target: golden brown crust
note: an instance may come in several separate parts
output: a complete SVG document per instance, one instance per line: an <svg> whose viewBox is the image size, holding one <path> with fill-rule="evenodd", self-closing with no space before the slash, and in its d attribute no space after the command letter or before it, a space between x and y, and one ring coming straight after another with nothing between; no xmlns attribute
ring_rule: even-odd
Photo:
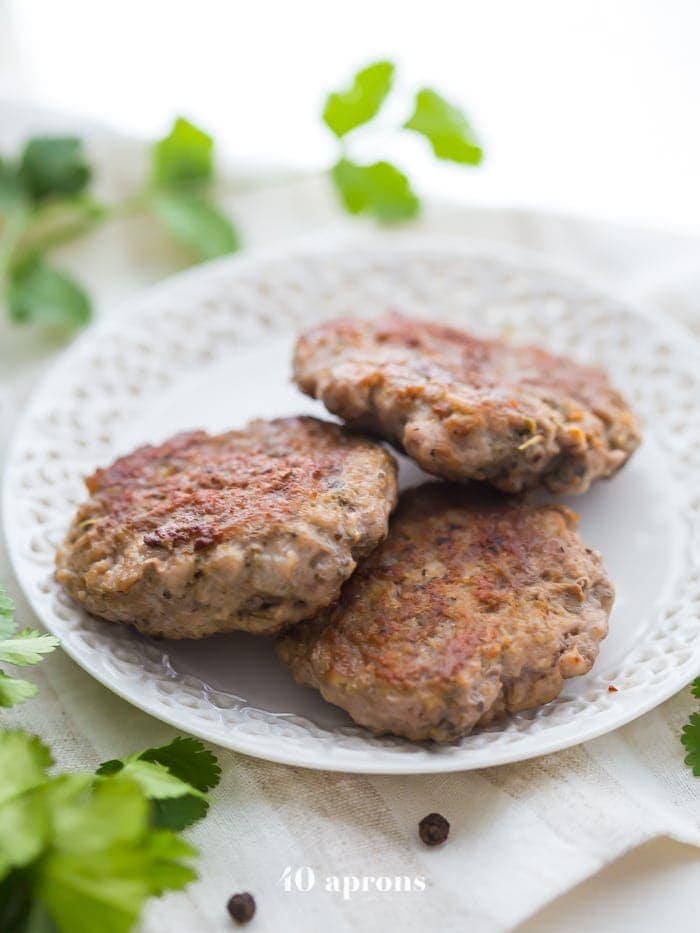
<svg viewBox="0 0 700 933"><path fill-rule="evenodd" d="M146 544L168 548L190 543L196 551L232 537L252 536L286 521L320 492L320 485L343 471L349 451L366 443L336 426L309 418L291 418L268 422L254 422L247 430L212 436L203 431L180 434L158 446L144 446L86 479L86 485L102 518L101 532L120 525L135 533L143 533Z"/></svg>
<svg viewBox="0 0 700 933"><path fill-rule="evenodd" d="M293 370L301 390L323 401L327 408L354 426L383 435L416 460L425 471L454 480L483 479L506 491L516 492L541 484L555 492L584 492L595 478L609 476L619 469L640 442L639 427L632 412L601 370L584 366L534 347L515 347L501 340L484 340L443 325L392 314L376 322L354 319L336 319L312 328L298 339Z"/></svg>
<svg viewBox="0 0 700 933"><path fill-rule="evenodd" d="M614 591L597 554L583 545L576 532L576 515L561 505L530 506L485 491L433 482L402 496L386 541L365 560L343 588L339 602L316 619L302 624L279 640L279 650L299 681L318 687L326 699L346 709L359 722L378 732L391 732L411 738L451 741L499 715L547 702L560 693L564 678L589 671L597 654L599 641L605 636Z"/></svg>
<svg viewBox="0 0 700 933"><path fill-rule="evenodd" d="M308 616L332 601L357 561L385 536L390 512L396 499L396 466L381 446L314 417L252 422L245 430L214 436L201 431L179 435L161 445L142 447L86 480L90 498L81 506L57 560L59 581L93 613L120 621L130 621L146 632L172 637L194 637L235 628L269 632Z"/></svg>

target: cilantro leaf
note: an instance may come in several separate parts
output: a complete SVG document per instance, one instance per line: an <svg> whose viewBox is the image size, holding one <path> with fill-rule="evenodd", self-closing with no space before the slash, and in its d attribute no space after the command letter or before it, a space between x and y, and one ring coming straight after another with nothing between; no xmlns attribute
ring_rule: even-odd
<svg viewBox="0 0 700 933"><path fill-rule="evenodd" d="M152 152L152 183L156 186L162 188L200 187L211 180L213 173L213 141L212 137L182 117L178 117L168 135L154 145Z"/></svg>
<svg viewBox="0 0 700 933"><path fill-rule="evenodd" d="M0 805L15 796L37 787L47 780L47 770L53 763L50 751L37 736L18 731L1 731L0 736Z"/></svg>
<svg viewBox="0 0 700 933"><path fill-rule="evenodd" d="M14 620L14 614L15 606L13 601L5 592L4 588L0 584L0 638L8 638L16 632L17 626Z"/></svg>
<svg viewBox="0 0 700 933"><path fill-rule="evenodd" d="M39 856L45 845L49 832L48 809L40 793L48 780L47 770L52 764L50 752L37 737L17 731L0 732L0 878L4 877L10 868L24 866Z"/></svg>
<svg viewBox="0 0 700 933"><path fill-rule="evenodd" d="M89 182L91 173L83 153L82 141L76 137L46 137L34 137L28 141L21 156L19 173L24 186L31 198L38 201L51 196L73 195L83 191Z"/></svg>
<svg viewBox="0 0 700 933"><path fill-rule="evenodd" d="M124 759L116 759L105 762L98 767L97 774L103 776L119 773L131 777L139 783L147 795L153 802L152 820L155 826L172 829L182 829L205 816L208 810L208 804L204 792L217 785L220 778L220 769L215 756L197 739L178 737L168 744L148 749Z"/></svg>
<svg viewBox="0 0 700 933"><path fill-rule="evenodd" d="M90 300L79 284L67 275L53 268L37 255L29 258L11 271L7 295L7 300L12 318L18 322L33 322L64 327L73 327L85 324L91 316Z"/></svg>
<svg viewBox="0 0 700 933"><path fill-rule="evenodd" d="M419 210L419 200L411 188L408 178L397 168L384 160L368 165L360 165L342 157L332 169L332 178L347 210L354 214L366 213L384 222L391 222L409 219L415 216Z"/></svg>
<svg viewBox="0 0 700 933"><path fill-rule="evenodd" d="M59 930L74 933L91 933L96 929L125 933L132 928L146 899L167 889L179 889L195 877L191 868L182 862L195 854L193 849L170 833L150 830L148 803L139 784L119 774L94 784L88 775L68 775L54 780L54 785L63 780L65 784L52 795L54 832L51 846L41 861L37 894L47 907Z"/></svg>
<svg viewBox="0 0 700 933"><path fill-rule="evenodd" d="M424 88L416 94L414 113L403 126L424 136L430 141L433 151L438 158L471 165L478 165L482 161L483 153L473 129L462 111L449 103L437 92L429 88Z"/></svg>
<svg viewBox="0 0 700 933"><path fill-rule="evenodd" d="M0 707L9 708L19 703L21 703L35 696L38 688L34 684L29 681L12 677L0 670Z"/></svg>
<svg viewBox="0 0 700 933"><path fill-rule="evenodd" d="M14 620L14 603L0 584L0 660L18 666L23 666L38 663L46 653L52 652L60 642L56 637L28 629L17 632L17 625ZM36 686L28 681L14 678L0 670L0 707L10 707L34 696L37 691Z"/></svg>
<svg viewBox="0 0 700 933"><path fill-rule="evenodd" d="M688 753L685 759L685 763L691 768L693 773L696 777L700 777L700 713L696 712L690 718L688 722L684 727L682 732L681 741Z"/></svg>
<svg viewBox="0 0 700 933"><path fill-rule="evenodd" d="M229 221L221 212L202 197L185 192L164 192L155 194L151 200L154 211L175 238L188 248L201 260L211 259L235 251L239 248L239 242L236 232Z"/></svg>
<svg viewBox="0 0 700 933"><path fill-rule="evenodd" d="M167 768L172 774L201 791L206 791L218 785L221 773L216 756L198 740L190 737L177 737L172 741L165 745L148 749L138 755L142 760L159 763Z"/></svg>
<svg viewBox="0 0 700 933"><path fill-rule="evenodd" d="M196 877L193 869L177 860L184 856L171 857L167 853L161 854L148 840L137 846L118 844L99 853L76 853L52 852L45 856L37 893L44 903L61 933L93 933L98 930L108 933L127 933L132 930L148 897L161 893L166 889L181 889ZM187 847L188 854L193 851Z"/></svg>
<svg viewBox="0 0 700 933"><path fill-rule="evenodd" d="M97 783L90 774L66 774L55 778L51 783L49 793L53 811L54 845L67 852L96 852L120 843L137 841L143 834L149 811L148 802L137 782L118 776Z"/></svg>
<svg viewBox="0 0 700 933"><path fill-rule="evenodd" d="M143 878L144 860L140 853L119 847L113 851L106 850L100 857L57 853L46 856L37 893L46 906L60 933L94 933L97 929L109 933L126 933L132 929L138 918L142 905L148 897L148 888Z"/></svg>
<svg viewBox="0 0 700 933"><path fill-rule="evenodd" d="M0 639L0 661L20 666L32 665L41 661L44 655L53 651L60 643L58 638L49 634L44 634L26 627L12 638Z"/></svg>
<svg viewBox="0 0 700 933"><path fill-rule="evenodd" d="M390 61L378 61L357 72L354 77L352 86L345 91L332 93L328 96L323 113L323 119L326 124L337 137L341 138L355 128L373 119L381 107L392 86L395 67Z"/></svg>
<svg viewBox="0 0 700 933"><path fill-rule="evenodd" d="M206 816L209 806L207 801L199 797L189 794L182 797L152 800L152 823L154 827L178 831L182 830Z"/></svg>
<svg viewBox="0 0 700 933"><path fill-rule="evenodd" d="M151 861L148 877L151 895L159 896L167 890L179 890L195 879L196 875L189 866L182 865L179 860L191 858L197 854L197 850L175 834L165 829L157 829L149 833L146 839L146 849Z"/></svg>
<svg viewBox="0 0 700 933"><path fill-rule="evenodd" d="M700 676L692 682L691 689L692 693L696 698L700 698Z"/></svg>
<svg viewBox="0 0 700 933"><path fill-rule="evenodd" d="M0 732L0 929L18 933L92 933L95 929L113 933L127 933L132 930L147 899L183 887L196 877L188 862L197 852L171 832L151 827L151 804L135 776L140 771L149 770L153 789L170 794L173 781L185 788L185 798L204 793L182 782L159 763L142 761L132 755L116 774L100 778L84 773L49 776L50 753L36 738L20 732Z"/></svg>
<svg viewBox="0 0 700 933"><path fill-rule="evenodd" d="M42 794L29 792L17 796L0 806L0 878L4 877L10 869L24 867L40 856L46 846L50 833L50 825L49 812Z"/></svg>
<svg viewBox="0 0 700 933"><path fill-rule="evenodd" d="M149 798L154 800L176 798L189 795L205 798L204 793L181 780L169 771L167 767L157 763L146 761L139 757L125 759L123 767L118 773L135 781Z"/></svg>

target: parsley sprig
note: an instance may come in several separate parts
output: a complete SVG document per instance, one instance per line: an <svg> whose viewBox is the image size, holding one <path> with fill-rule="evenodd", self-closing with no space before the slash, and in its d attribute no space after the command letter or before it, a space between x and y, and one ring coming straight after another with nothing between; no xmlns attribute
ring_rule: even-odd
<svg viewBox="0 0 700 933"><path fill-rule="evenodd" d="M206 792L218 784L221 772L215 756L198 741L192 738L177 738L169 744L149 749L121 759L114 759L103 763L98 769L97 775L121 774L136 781L153 802L153 821L156 826L178 830L205 816L209 808Z"/></svg>
<svg viewBox="0 0 700 933"><path fill-rule="evenodd" d="M14 619L14 603L0 584L0 662L16 666L34 665L58 646L59 640L53 636L26 628L20 630ZM0 707L10 707L34 696L37 691L36 685L26 680L17 678L0 669Z"/></svg>
<svg viewBox="0 0 700 933"><path fill-rule="evenodd" d="M228 218L214 205L208 193L214 177L214 143L212 137L180 116L166 137L156 143L152 150L150 181L141 195L143 204L161 220L168 232L198 260L211 259L237 250L240 244L237 234Z"/></svg>
<svg viewBox="0 0 700 933"><path fill-rule="evenodd" d="M352 214L366 214L386 223L410 219L420 211L420 201L405 173L389 161L362 164L352 159L348 152L347 136L371 121L378 115L393 86L395 74L395 65L388 61L378 61L358 71L347 89L331 93L327 98L323 112L323 120L339 142L339 158L330 173L344 207ZM403 123L402 128L418 133L427 139L436 158L476 167L483 160L483 152L474 130L464 113L435 90L427 87L416 92L412 115Z"/></svg>
<svg viewBox="0 0 700 933"><path fill-rule="evenodd" d="M0 733L0 930L52 933L92 933L96 930L125 933L133 928L147 899L184 887L197 876L190 864L197 851L159 819L158 803L190 798L207 804L204 791L218 784L220 772L215 757L196 740L179 738L168 744L101 765L96 776L89 773L51 775L52 757L48 748L35 736L13 731ZM207 810L194 814L178 813L178 828L183 828Z"/></svg>
<svg viewBox="0 0 700 933"><path fill-rule="evenodd" d="M152 213L192 261L208 259L237 250L239 241L232 224L212 201L210 191L214 178L214 143L210 136L183 118L177 118L168 134L151 148L150 175L140 190L119 203L107 204L94 197L89 190L93 174L79 137L34 137L27 142L16 161L0 158L0 290L12 320L18 323L33 323L69 328L85 325L91 314L91 302L85 289L77 280L51 263L48 257L51 250L89 232L110 219L139 212Z"/></svg>
<svg viewBox="0 0 700 933"><path fill-rule="evenodd" d="M147 899L183 887L196 877L190 862L197 852L176 833L205 816L209 808L208 792L218 784L221 772L216 757L196 739L179 737L169 743L102 763L95 773L51 775L52 753L37 737L18 731L1 731L0 736L0 929L9 933L91 933L96 929L125 933L133 928ZM35 664L58 645L58 639L29 629L19 630L14 618L14 604L0 585L0 660L15 665ZM11 706L36 694L36 686L0 671L0 706Z"/></svg>
<svg viewBox="0 0 700 933"><path fill-rule="evenodd" d="M14 322L73 328L84 325L91 316L91 300L81 283L50 260L51 250L90 232L116 217L145 212L157 218L167 234L182 247L190 261L206 260L238 250L241 241L231 221L213 202L212 186L215 179L214 142L210 135L184 118L178 116L168 133L151 147L149 173L141 188L116 204L100 201L90 190L93 173L80 138L69 136L42 136L29 139L16 160L0 156L0 293ZM381 60L357 71L348 88L328 94L321 117L338 142L338 156L329 172L343 206L349 213L367 215L385 223L408 220L418 214L421 202L405 172L387 160L366 163L356 160L351 151L358 130L371 123L382 109L393 88L396 68L392 62ZM484 156L475 132L464 113L435 90L426 86L415 93L412 113L399 128L424 136L437 158L464 165L477 166Z"/></svg>
<svg viewBox="0 0 700 933"><path fill-rule="evenodd" d="M690 717L688 722L682 730L681 741L687 752L685 763L691 768L693 775L700 778L700 712L695 712ZM700 699L700 677L693 682L691 687L692 695Z"/></svg>

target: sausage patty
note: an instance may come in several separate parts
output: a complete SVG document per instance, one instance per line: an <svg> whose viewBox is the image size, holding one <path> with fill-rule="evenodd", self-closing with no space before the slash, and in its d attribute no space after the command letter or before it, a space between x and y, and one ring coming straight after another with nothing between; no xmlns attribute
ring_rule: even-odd
<svg viewBox="0 0 700 933"><path fill-rule="evenodd" d="M357 319L335 319L310 329L298 339L294 361L295 380L304 392L323 401L327 408L354 427L378 433L412 457L426 472L454 480L485 480L504 491L517 492L540 484L556 493L582 493L595 478L610 476L625 463L640 441L639 427L630 409L603 372L529 346L513 346L502 340L482 340L450 327L393 314L375 322Z"/></svg>
<svg viewBox="0 0 700 933"><path fill-rule="evenodd" d="M387 539L364 561L343 588L339 603L280 637L277 650L300 683L317 687L325 699L345 709L354 720L378 734L393 733L414 740L452 741L510 711L528 709L550 701L560 693L564 679L588 672L597 656L599 643L605 636L614 593L598 553L584 546L576 531L576 517L568 508L555 505L535 506L449 483L429 483L402 496Z"/></svg>
<svg viewBox="0 0 700 933"><path fill-rule="evenodd" d="M147 634L176 638L201 636L238 629L266 634L313 615L336 599L342 584L354 571L357 559L369 553L386 535L389 515L396 502L396 464L382 447L333 424L306 417L251 422L244 430L213 436L201 431L179 435L158 446L145 446L86 479L90 498L80 507L57 558L57 580L90 612L111 620L129 622Z"/></svg>

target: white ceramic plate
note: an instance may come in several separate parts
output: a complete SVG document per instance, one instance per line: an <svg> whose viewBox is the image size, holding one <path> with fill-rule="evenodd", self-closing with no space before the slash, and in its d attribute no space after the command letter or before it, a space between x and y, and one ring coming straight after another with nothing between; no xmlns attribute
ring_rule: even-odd
<svg viewBox="0 0 700 933"><path fill-rule="evenodd" d="M392 236L248 255L220 261L168 281L78 340L44 380L20 422L6 469L3 510L8 541L19 580L38 615L80 665L123 698L183 730L251 755L313 768L381 773L437 772L491 766L551 752L603 734L635 718L677 691L700 671L700 498L697 493L700 470L700 353L689 336L663 319L634 311L558 273L535 268L526 258L470 250L457 240ZM291 386L289 359L295 330L322 317L354 313L375 314L392 307L455 322L482 334L509 334L606 367L646 421L645 443L624 471L571 503L580 514L584 539L601 551L618 590L609 637L591 674L568 682L560 698L537 711L520 714L447 748L371 736L310 689L297 686L276 659L270 640L243 634L217 637L199 642L154 642L121 626L92 619L66 599L52 578L53 554L83 493L82 476L141 443L159 441L178 430L197 427L219 430L241 425L252 417L323 411ZM417 469L403 463L403 481L415 481Z"/></svg>

